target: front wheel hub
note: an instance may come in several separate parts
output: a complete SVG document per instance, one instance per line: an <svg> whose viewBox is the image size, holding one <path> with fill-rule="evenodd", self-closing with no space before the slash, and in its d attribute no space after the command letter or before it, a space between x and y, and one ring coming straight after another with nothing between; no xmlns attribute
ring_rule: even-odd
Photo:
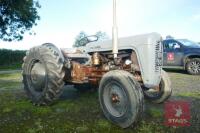
<svg viewBox="0 0 200 133"><path fill-rule="evenodd" d="M112 95L111 99L113 103L117 103L120 102L119 96L116 94L112 94Z"/></svg>
<svg viewBox="0 0 200 133"><path fill-rule="evenodd" d="M123 116L126 111L127 101L128 101L127 96L122 86L121 87L118 83L114 82L110 82L112 83L108 84L107 88L104 92L104 97L105 95L104 99L106 107L110 113L111 114L116 117L120 117Z"/></svg>

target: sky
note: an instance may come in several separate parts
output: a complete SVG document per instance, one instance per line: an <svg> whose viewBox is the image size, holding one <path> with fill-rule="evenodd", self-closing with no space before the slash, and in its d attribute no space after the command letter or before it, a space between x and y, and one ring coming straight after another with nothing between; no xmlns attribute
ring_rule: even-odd
<svg viewBox="0 0 200 133"><path fill-rule="evenodd" d="M36 35L30 35L26 33L23 40L18 42L17 41L11 42L4 42L0 39L0 48L15 49L25 50L29 49L34 46L49 42L54 44L60 48L71 48L74 42L75 38L79 33L81 31L85 31L89 35L93 35L98 31L102 31L107 33L111 39L112 35L112 0L39 0L42 7L39 10L39 14L42 19L38 21L38 25L32 28ZM200 42L200 0L117 0L117 13L118 15L117 20L119 32L119 37L131 36L132 35L147 33L156 32L160 33L164 39L168 34L176 38L186 38L191 40Z"/></svg>

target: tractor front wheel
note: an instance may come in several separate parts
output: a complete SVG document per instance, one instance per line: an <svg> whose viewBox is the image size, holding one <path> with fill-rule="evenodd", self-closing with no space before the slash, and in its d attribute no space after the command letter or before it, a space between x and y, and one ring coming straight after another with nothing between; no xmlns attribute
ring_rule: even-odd
<svg viewBox="0 0 200 133"><path fill-rule="evenodd" d="M136 82L131 74L125 71L121 70L115 70L109 72L104 75L100 83L99 92L99 96L100 104L104 114L108 120L109 120L123 128L126 128L134 124L142 117L143 111L143 96L141 88L138 82Z"/></svg>

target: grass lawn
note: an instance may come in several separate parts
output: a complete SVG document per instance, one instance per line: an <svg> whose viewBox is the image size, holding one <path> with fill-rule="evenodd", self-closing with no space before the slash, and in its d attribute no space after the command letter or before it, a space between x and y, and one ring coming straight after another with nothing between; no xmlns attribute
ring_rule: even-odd
<svg viewBox="0 0 200 133"><path fill-rule="evenodd" d="M0 70L10 70L21 69L22 65L22 63L16 63L18 64L9 65L1 66L0 64Z"/></svg>
<svg viewBox="0 0 200 133"><path fill-rule="evenodd" d="M65 86L63 94L59 100L51 106L43 107L38 107L33 105L29 100L25 94L23 90L23 86L21 82L22 78L20 73L9 73L7 74L0 74L0 133L11 133L15 132L24 133L64 133L69 132L76 133L74 132L93 133L133 133L166 133L185 132L189 131L194 132L200 132L198 127L192 126L188 128L181 127L177 128L173 127L168 127L164 126L164 113L163 104L153 104L145 100L145 110L143 119L134 127L126 129L122 129L108 121L104 116L100 108L98 98L98 92L88 92L80 94L71 86ZM175 94L173 94L171 99L189 99L194 102L194 108L199 108L200 102L200 94L195 91L192 91L185 93L183 91L179 91L175 90ZM189 75L178 73L170 72L170 74L172 81L176 79L182 81L182 79L189 77L191 83L192 81L196 84L194 86L198 86L197 82L200 78ZM187 83L183 84L174 85L174 87L179 88L187 87ZM194 118L195 123L199 122L199 119L195 120ZM198 110L193 110L197 111L198 114Z"/></svg>

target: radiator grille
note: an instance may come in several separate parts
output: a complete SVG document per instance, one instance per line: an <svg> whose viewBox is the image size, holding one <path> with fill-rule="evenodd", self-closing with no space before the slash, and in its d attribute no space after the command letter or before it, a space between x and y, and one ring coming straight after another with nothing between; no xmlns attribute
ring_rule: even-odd
<svg viewBox="0 0 200 133"><path fill-rule="evenodd" d="M163 64L163 54L162 45L162 41L158 41L155 47L155 72L160 72Z"/></svg>

